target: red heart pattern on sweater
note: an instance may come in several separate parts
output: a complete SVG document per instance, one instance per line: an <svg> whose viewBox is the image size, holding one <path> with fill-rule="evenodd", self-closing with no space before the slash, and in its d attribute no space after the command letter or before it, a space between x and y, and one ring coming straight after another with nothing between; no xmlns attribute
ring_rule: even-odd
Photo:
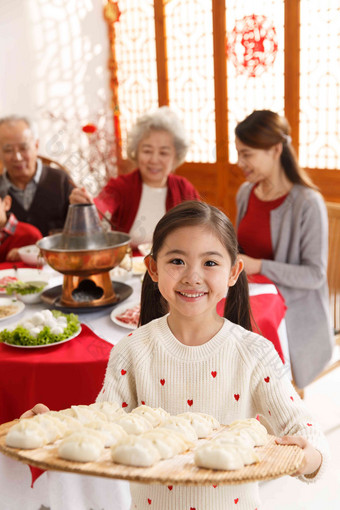
<svg viewBox="0 0 340 510"><path fill-rule="evenodd" d="M191 399L187 400L188 405L191 406L193 405L193 400L189 400Z"/></svg>
<svg viewBox="0 0 340 510"><path fill-rule="evenodd" d="M307 423L307 426L311 427L313 425L311 423Z"/></svg>
<svg viewBox="0 0 340 510"><path fill-rule="evenodd" d="M168 489L171 491L173 488L173 486L171 485L167 487L169 488Z"/></svg>
<svg viewBox="0 0 340 510"><path fill-rule="evenodd" d="M216 378L217 374L217 372L216 371L212 371L211 374L213 378Z"/></svg>
<svg viewBox="0 0 340 510"><path fill-rule="evenodd" d="M121 375L125 375L126 374L126 370L122 369L121 371Z"/></svg>
<svg viewBox="0 0 340 510"><path fill-rule="evenodd" d="M128 336L132 336L132 333L131 333L129 334L128 335Z"/></svg>
<svg viewBox="0 0 340 510"><path fill-rule="evenodd" d="M148 504L151 505L152 501L152 500L148 498Z"/></svg>
<svg viewBox="0 0 340 510"><path fill-rule="evenodd" d="M239 500L239 498L235 498L234 501L235 504L237 504Z"/></svg>
<svg viewBox="0 0 340 510"><path fill-rule="evenodd" d="M239 394L234 394L234 398L237 402L239 400L240 396Z"/></svg>
<svg viewBox="0 0 340 510"><path fill-rule="evenodd" d="M213 488L216 488L217 486L218 485L213 485Z"/></svg>
<svg viewBox="0 0 340 510"><path fill-rule="evenodd" d="M145 401L142 400L141 403L143 405L145 405Z"/></svg>
<svg viewBox="0 0 340 510"><path fill-rule="evenodd" d="M129 405L125 402L123 402L122 405L123 408L127 407Z"/></svg>
<svg viewBox="0 0 340 510"><path fill-rule="evenodd" d="M190 507L190 510L196 510L196 507Z"/></svg>
<svg viewBox="0 0 340 510"><path fill-rule="evenodd" d="M160 379L160 383L163 387L165 383L165 379Z"/></svg>
<svg viewBox="0 0 340 510"><path fill-rule="evenodd" d="M294 400L293 396L290 396L290 398L293 402Z"/></svg>
<svg viewBox="0 0 340 510"><path fill-rule="evenodd" d="M270 378L268 375L265 379L264 377L264 381L267 383L269 383L270 379Z"/></svg>

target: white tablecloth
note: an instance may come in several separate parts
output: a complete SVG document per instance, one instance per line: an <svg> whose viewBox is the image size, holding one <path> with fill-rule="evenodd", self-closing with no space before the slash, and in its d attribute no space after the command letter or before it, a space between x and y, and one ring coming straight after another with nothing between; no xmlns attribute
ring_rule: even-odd
<svg viewBox="0 0 340 510"><path fill-rule="evenodd" d="M0 454L0 510L72 510L130 510L130 501L129 484L123 481L52 471L47 471L36 480L33 488L31 488L31 476L29 468L25 465L10 458ZM80 321L86 324L99 336L114 344L124 336L127 331L112 322L106 308L95 312L79 314ZM139 298L141 285L140 277L133 277L125 282L133 287L134 293L123 303L128 306ZM250 284L250 295L277 293L275 286L267 284ZM288 360L288 347L286 331L284 321L282 321L279 332L281 344L286 359ZM62 277L48 268L51 278L49 284L51 286L62 284ZM45 307L41 304L27 307L20 318Z"/></svg>

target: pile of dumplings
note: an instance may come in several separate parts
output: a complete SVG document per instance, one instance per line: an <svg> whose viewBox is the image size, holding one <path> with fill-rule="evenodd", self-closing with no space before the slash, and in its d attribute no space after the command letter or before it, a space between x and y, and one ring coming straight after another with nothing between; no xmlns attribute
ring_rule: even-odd
<svg viewBox="0 0 340 510"><path fill-rule="evenodd" d="M206 438L220 428L220 423L212 416L207 414L188 412L173 416L161 408L152 408L143 404L127 414L116 402L99 402L88 406L79 405L60 411L51 411L35 416L30 419L22 419L10 428L6 437L6 446L23 449L33 449L56 443L59 457L68 461L91 462L99 460L105 448L110 448L113 462L130 466L149 467L164 459L168 459L194 448L198 439ZM258 421L250 419L232 423L228 430L208 441L195 451L195 462L197 466L216 469L238 469L244 465L259 461L253 447L266 443L267 431Z"/></svg>
<svg viewBox="0 0 340 510"><path fill-rule="evenodd" d="M196 449L194 456L195 464L199 467L212 469L231 470L235 470L243 468L244 466L256 463L260 460L254 448L256 446L263 446L267 441L267 429L256 419L251 418L244 420L239 420L232 422L226 430L207 443Z"/></svg>

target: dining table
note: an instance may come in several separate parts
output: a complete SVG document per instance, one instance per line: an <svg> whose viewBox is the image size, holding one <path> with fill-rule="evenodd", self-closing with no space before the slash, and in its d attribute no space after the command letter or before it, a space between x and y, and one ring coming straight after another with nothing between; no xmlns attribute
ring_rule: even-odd
<svg viewBox="0 0 340 510"><path fill-rule="evenodd" d="M77 312L81 326L81 332L70 341L44 348L22 349L0 343L0 423L11 421L38 402L42 402L52 409L59 410L78 404L89 404L94 401L102 386L106 367L112 347L130 331L113 320L114 305L88 311ZM125 481L48 470L44 472L21 463L0 453L0 478L1 510L90 510L128 510L130 506L129 484ZM286 309L284 301L274 284L260 275L256 275L249 280L250 302L255 328L272 343L289 371L289 352L284 318ZM128 308L139 302L141 289L141 274L130 274L124 283L132 288L132 294L116 307ZM36 312L50 307L44 301L33 305L26 305L20 315L0 322L0 330L10 327ZM40 270L50 289L62 284L63 276L45 264ZM30 268L20 263L15 266L16 275ZM11 269L11 264L0 264L0 276ZM217 306L218 313L223 314L224 301Z"/></svg>

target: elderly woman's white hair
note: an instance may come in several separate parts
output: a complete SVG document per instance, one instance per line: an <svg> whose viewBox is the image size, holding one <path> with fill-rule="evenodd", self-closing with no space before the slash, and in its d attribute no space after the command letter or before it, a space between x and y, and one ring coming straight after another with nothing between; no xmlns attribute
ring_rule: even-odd
<svg viewBox="0 0 340 510"><path fill-rule="evenodd" d="M156 110L145 114L138 118L136 122L128 134L127 145L127 154L130 159L137 163L137 159L138 147L141 141L153 131L165 131L172 135L176 154L176 166L178 166L184 162L189 147L189 143L185 133L183 125L175 113L167 106L162 106Z"/></svg>
<svg viewBox="0 0 340 510"><path fill-rule="evenodd" d="M34 140L38 140L39 136L38 135L38 130L37 125L33 120L26 116L17 115L13 114L14 115L11 115L0 118L0 125L7 124L9 124L19 122L24 122L30 130L33 136Z"/></svg>

